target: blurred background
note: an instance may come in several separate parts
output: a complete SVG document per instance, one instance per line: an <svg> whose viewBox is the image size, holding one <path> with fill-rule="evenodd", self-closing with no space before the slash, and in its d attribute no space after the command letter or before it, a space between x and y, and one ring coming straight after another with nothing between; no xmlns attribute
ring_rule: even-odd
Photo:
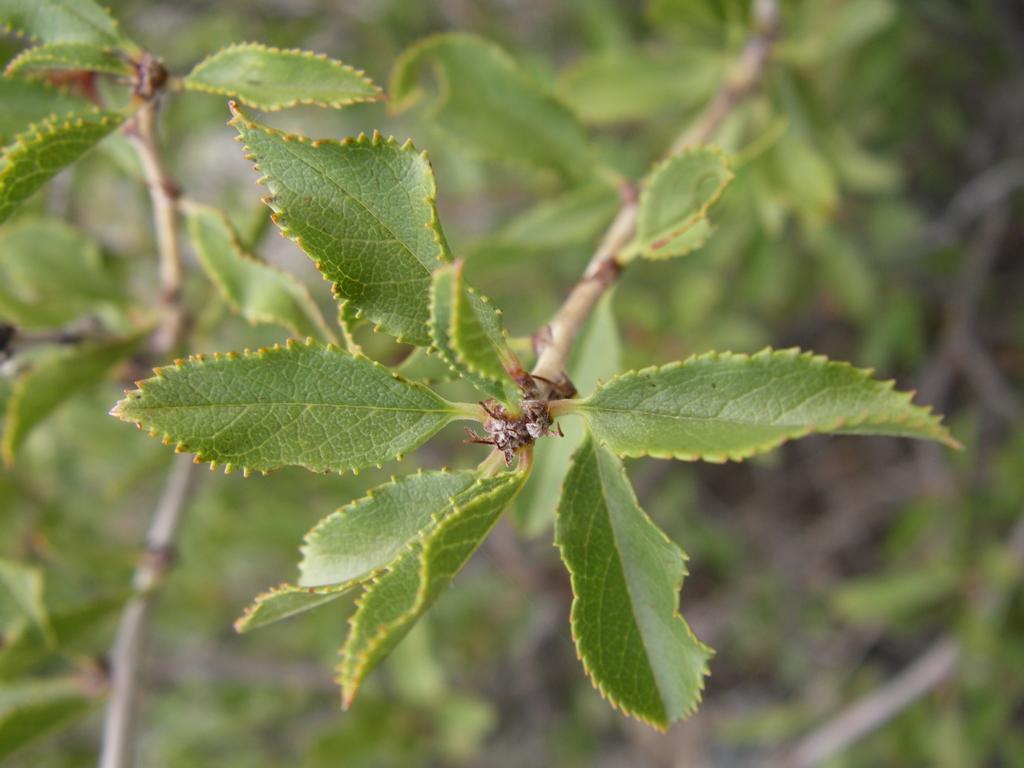
<svg viewBox="0 0 1024 768"><path fill-rule="evenodd" d="M537 485L522 505L539 505L529 537L506 519L426 619L371 679L352 711L341 713L332 669L347 628L339 604L239 637L230 625L256 593L294 576L300 538L318 519L389 476L418 466L472 467L482 456L452 428L404 463L354 477L316 476L294 468L251 479L202 472L182 532L178 562L158 603L141 713L142 766L730 766L825 763L832 766L1024 766L1024 425L1021 420L1024 371L1024 8L1018 0L792 0L783 3L783 34L761 88L731 114L715 141L736 158L737 177L718 207L716 237L687 259L632 265L616 290L613 304L624 367L643 367L710 350L798 346L877 370L944 414L965 451L892 439L810 438L744 464L714 465L635 460L628 467L643 506L691 557L681 606L696 634L717 650L701 710L662 736L614 712L585 679L568 634L569 588L547 524L558 488ZM713 96L750 32L750 4L736 0L569 0L107 1L127 32L180 74L225 43L250 40L315 50L360 67L385 88L392 62L409 44L439 30L469 30L498 42L583 118L610 164L637 179ZM69 404L32 436L14 468L0 470L0 553L44 569L47 607L57 617L91 606L93 621L60 656L39 662L42 672L75 669L103 656L172 452L106 413L121 391L114 381ZM474 284L501 306L512 334L527 337L549 317L587 261L618 205L614 193L488 162L445 139L422 108L394 117L382 103L336 111L301 108L267 116L267 123L315 137L342 137L377 128L431 152L447 236ZM333 302L308 258L273 230L220 98L181 93L167 98L160 128L174 175L192 198L224 207L260 255L302 277L329 316ZM148 199L119 142L107 141L33 203L90 233L143 297L157 295ZM250 326L234 315L195 269L186 296L197 317L193 352L236 350L281 341L282 330ZM71 727L16 754L11 765L66 767L95 764L102 706ZM362 330L359 337L379 359L398 363L407 351ZM551 199L576 201L552 215ZM4 61L20 47L6 37Z"/></svg>

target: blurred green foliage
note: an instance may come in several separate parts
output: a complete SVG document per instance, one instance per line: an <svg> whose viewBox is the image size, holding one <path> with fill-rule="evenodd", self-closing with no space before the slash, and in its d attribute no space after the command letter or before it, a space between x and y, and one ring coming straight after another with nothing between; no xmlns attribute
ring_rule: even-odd
<svg viewBox="0 0 1024 768"><path fill-rule="evenodd" d="M699 254L668 264L636 262L616 290L613 306L626 368L668 361L713 348L740 351L794 344L877 368L946 413L967 450L956 456L886 440L843 442L819 438L740 466L678 466L646 459L629 463L641 502L691 557L684 597L695 632L718 649L701 713L662 737L640 732L603 706L578 668L567 628L568 592L541 508L526 546L504 527L375 678L356 707L342 715L331 676L347 610L324 610L241 637L230 626L253 593L292 576L296 545L315 520L386 478L385 472L323 478L290 468L265 477L205 477L190 505L176 567L159 601L142 718L142 765L586 765L755 764L909 665L937 636L956 638L963 661L942 685L829 765L1024 765L1024 609L1021 516L1024 506L1024 431L1020 417L1024 359L1019 179L970 208L971 182L1024 156L1024 17L1013 1L792 0L783 4L784 35L766 82L727 119L716 142L735 157L736 179L711 219L723 224ZM711 97L749 32L748 2L700 0L529 2L177 2L111 2L124 31L180 74L221 45L246 40L318 50L363 68L380 85L405 48L437 30L469 30L501 43L593 130L603 166L638 177ZM0 739L12 732L3 708L36 680L90 679L104 652L170 457L164 448L105 415L119 390L112 383L67 403L29 437L15 466L0 472L0 556L39 569L55 646L27 624L3 628L0 662ZM501 307L513 336L527 336L548 318L586 262L618 202L604 191L549 174L497 166L445 139L420 108L396 117L381 103L336 111L305 108L268 117L272 125L314 136L343 137L378 128L429 150L441 193L439 206L453 253L466 257L466 275ZM75 246L90 271L110 269L146 302L157 293L148 205L133 156L115 135L26 206L16 225L55 215L89 236ZM192 198L225 208L249 248L303 280L326 315L333 311L327 287L298 250L272 233L220 99L184 92L169 99L160 119L172 170ZM185 299L196 311L195 352L238 349L279 342L280 330L239 320L198 268L190 270ZM95 763L99 717L88 713L74 727L15 754L10 764L68 767ZM408 462L466 467L475 456L451 427ZM356 335L374 356L395 363L408 351L362 329ZM117 329L121 310L97 292L100 322ZM48 692L50 706L74 708L65 688ZM2 39L5 61L21 48L15 37ZM22 286L5 278L0 294Z"/></svg>

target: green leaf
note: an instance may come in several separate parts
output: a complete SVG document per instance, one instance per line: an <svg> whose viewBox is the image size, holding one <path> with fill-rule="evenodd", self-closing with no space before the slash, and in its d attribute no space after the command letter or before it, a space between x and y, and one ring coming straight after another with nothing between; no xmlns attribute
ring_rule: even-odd
<svg viewBox="0 0 1024 768"><path fill-rule="evenodd" d="M927 564L919 564L910 569L872 575L847 580L835 590L830 599L833 609L843 618L852 623L862 625L889 625L905 621L955 594L964 578L958 566L947 561Z"/></svg>
<svg viewBox="0 0 1024 768"><path fill-rule="evenodd" d="M556 196L547 198L510 220L491 238L484 242L480 250L486 250L487 242L495 242L530 250L556 250L582 244L592 244L607 227L621 204L618 192L607 184L592 183L580 186Z"/></svg>
<svg viewBox="0 0 1024 768"><path fill-rule="evenodd" d="M72 677L47 679L29 679L0 687L0 760L29 743L53 731L66 726L87 712L95 699L87 695L82 682Z"/></svg>
<svg viewBox="0 0 1024 768"><path fill-rule="evenodd" d="M538 170L555 170L566 176L581 178L593 174L595 161L585 130L576 118L556 97L526 74L501 48L481 38L464 34L443 34L424 39L406 50L394 64L390 82L390 95L395 109L404 110L421 99L424 91L418 81L420 71L427 62L434 64L439 82L439 95L429 114L439 127L468 148L500 162L525 165Z"/></svg>
<svg viewBox="0 0 1024 768"><path fill-rule="evenodd" d="M302 137L289 136L252 122L235 107L231 123L239 132L249 158L254 160L272 194L266 201L275 212L275 223L315 261L319 270L334 284L335 295L376 323L378 328L410 344L425 345L430 342L427 326L431 272L451 258L436 214L434 177L426 154L417 152L410 142L400 145L375 133L371 140L363 136L341 142L308 140Z"/></svg>
<svg viewBox="0 0 1024 768"><path fill-rule="evenodd" d="M431 295L431 332L435 348L451 368L486 393L500 400L513 401L518 398L518 391L509 371L522 371L522 365L509 347L507 334L502 324L500 311L495 308L487 297L481 295L464 282L462 261L435 271Z"/></svg>
<svg viewBox="0 0 1024 768"><path fill-rule="evenodd" d="M721 51L713 48L665 51L663 45L657 49L619 46L583 56L559 74L558 92L567 104L587 123L597 125L646 121L669 110L695 109L710 99L723 78L726 60Z"/></svg>
<svg viewBox="0 0 1024 768"><path fill-rule="evenodd" d="M463 278L463 265L461 261L454 265L455 274L450 333L452 348L460 362L470 371L500 384L512 381L509 371L522 371L522 366L515 354L508 347L508 337L501 319L501 311L494 307L489 298L480 294L467 284Z"/></svg>
<svg viewBox="0 0 1024 768"><path fill-rule="evenodd" d="M301 339L310 336L329 343L336 341L305 286L289 274L260 261L245 250L231 225L221 212L206 206L191 204L186 207L187 226L200 264L232 308L252 323L274 323L284 326Z"/></svg>
<svg viewBox="0 0 1024 768"><path fill-rule="evenodd" d="M342 300L338 302L337 322L341 330L345 348L353 354L362 354L363 351L361 346L356 340L354 334L361 321L358 311L348 301Z"/></svg>
<svg viewBox="0 0 1024 768"><path fill-rule="evenodd" d="M439 471L412 475L371 490L368 495L324 518L306 535L298 585L283 584L259 596L236 624L237 631L245 632L320 606L332 601L356 585L379 572L422 535L449 506L451 498L473 484L477 477L474 471L449 472Z"/></svg>
<svg viewBox="0 0 1024 768"><path fill-rule="evenodd" d="M2 448L4 463L11 464L30 431L66 400L100 382L115 365L128 357L136 350L148 331L123 338L104 342L83 344L77 347L56 351L41 359L17 379L6 407Z"/></svg>
<svg viewBox="0 0 1024 768"><path fill-rule="evenodd" d="M545 531L554 520L560 492L574 453L583 441L585 428L574 420L563 420L564 438L537 441L534 447L535 455L531 480L516 505L516 520L524 535L534 537ZM578 389L584 393L592 391L600 381L609 379L621 370L621 344L612 307L612 295L607 293L596 308L573 347L568 367L570 378Z"/></svg>
<svg viewBox="0 0 1024 768"><path fill-rule="evenodd" d="M34 627L43 637L48 645L52 645L54 637L43 599L43 574L39 569L6 559L0 559L0 629L2 644L6 646L11 638L27 627Z"/></svg>
<svg viewBox="0 0 1024 768"><path fill-rule="evenodd" d="M329 603L344 595L354 584L349 584L319 588L300 587L285 583L257 596L254 601L234 624L237 632L244 633L276 622Z"/></svg>
<svg viewBox="0 0 1024 768"><path fill-rule="evenodd" d="M366 496L325 517L306 535L299 567L301 575L298 583L300 587L317 587L361 580L387 565L413 540L432 525L436 517L447 509L451 498L469 487L477 477L473 471L437 471L412 475L375 488Z"/></svg>
<svg viewBox="0 0 1024 768"><path fill-rule="evenodd" d="M342 652L343 657L338 669L338 678L343 690L343 705L348 708L367 674L388 655L421 615L432 605L473 554L525 482L527 472L507 472L493 477L483 478L451 500L449 507L431 529L393 562L386 572L371 581L358 601L356 613L349 620L351 630Z"/></svg>
<svg viewBox="0 0 1024 768"><path fill-rule="evenodd" d="M108 47L122 47L135 52L139 48L121 35L116 22L106 9L91 0L0 0L0 26L33 39L49 43L86 43Z"/></svg>
<svg viewBox="0 0 1024 768"><path fill-rule="evenodd" d="M128 60L111 49L87 43L55 43L27 48L6 64L5 75L11 75L56 70L79 70L118 75L129 77L134 75L134 68Z"/></svg>
<svg viewBox="0 0 1024 768"><path fill-rule="evenodd" d="M555 540L570 574L574 598L571 611L571 628L578 655L592 683L611 704L629 715L662 730L694 711L699 703L711 651L694 636L679 611L679 593L686 572L685 555L642 511L620 460L588 437L574 456L559 504Z"/></svg>
<svg viewBox="0 0 1024 768"><path fill-rule="evenodd" d="M65 655L77 655L88 650L88 642L119 612L127 597L127 593L107 596L50 612L48 626L42 630L35 625L27 625L12 636L4 636L4 645L0 649L0 679L11 679L24 674L28 670L39 668L59 653ZM51 626L57 643L49 647L47 641L47 632Z"/></svg>
<svg viewBox="0 0 1024 768"><path fill-rule="evenodd" d="M773 173L773 179L783 199L794 208L815 221L831 216L838 206L840 193L835 173L827 159L811 140L789 132L768 152L769 168Z"/></svg>
<svg viewBox="0 0 1024 768"><path fill-rule="evenodd" d="M0 319L24 328L53 328L63 326L88 313L101 313L122 301L119 282L105 263L99 245L79 230L57 219L37 217L24 217L0 230Z"/></svg>
<svg viewBox="0 0 1024 768"><path fill-rule="evenodd" d="M143 382L113 409L112 413L176 444L177 450L194 452L199 460L248 470L267 471L288 465L302 466L313 471L343 471L381 464L417 447L452 420L466 417L466 411L419 384L407 382L374 361L326 345L290 343L253 353L216 355L211 361L198 356L155 371L157 376Z"/></svg>
<svg viewBox="0 0 1024 768"><path fill-rule="evenodd" d="M14 142L5 148L0 161L0 223L6 220L19 205L65 167L73 163L124 121L123 115L94 110L90 112L49 118L33 125L15 137Z"/></svg>
<svg viewBox="0 0 1024 768"><path fill-rule="evenodd" d="M894 390L893 382L872 380L870 372L794 349L778 351L767 349L752 356L729 353L707 353L682 362L625 373L602 386L584 401L567 401L561 411L584 414L595 436L620 456L645 456L717 462L743 459L771 449L791 439L814 433L887 435L931 439L959 447L931 410L911 404L912 394Z"/></svg>
<svg viewBox="0 0 1024 768"><path fill-rule="evenodd" d="M631 249L646 258L657 259L686 254L702 244L710 234L710 228L706 221L707 211L719 198L733 177L725 158L719 151L708 147L699 147L679 152L657 166L646 179L640 194L636 238Z"/></svg>
<svg viewBox="0 0 1024 768"><path fill-rule="evenodd" d="M456 298L460 292L459 274L453 265L439 269L434 272L430 295L430 320L429 327L433 343L433 348L451 371L470 382L475 388L493 398L505 400L507 396L503 386L487 377L479 375L469 368L459 354L455 351L452 335Z"/></svg>
<svg viewBox="0 0 1024 768"><path fill-rule="evenodd" d="M9 77L0 77L0 101L3 105L0 115L0 144L6 145L17 134L26 130L31 124L55 114L65 114L89 109L89 103L41 82Z"/></svg>
<svg viewBox="0 0 1024 768"><path fill-rule="evenodd" d="M283 50L255 43L243 43L228 46L211 55L195 66L182 82L186 89L228 96L261 110L270 111L305 104L339 108L350 104L377 100L382 92L363 72L324 55L295 49Z"/></svg>

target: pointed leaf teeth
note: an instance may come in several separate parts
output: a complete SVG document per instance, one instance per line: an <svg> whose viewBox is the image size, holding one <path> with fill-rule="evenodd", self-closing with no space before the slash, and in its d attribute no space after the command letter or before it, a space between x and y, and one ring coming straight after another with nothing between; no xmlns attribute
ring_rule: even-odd
<svg viewBox="0 0 1024 768"><path fill-rule="evenodd" d="M421 346L429 341L426 329L426 297L417 284L428 284L430 270L446 247L433 202L436 187L430 169L412 148L402 149L393 139L367 138L365 134L342 141L322 140L304 152L311 176L326 175L329 169L343 167L324 182L319 206L313 206L306 191L291 188L287 170L296 159L284 155L278 142L286 143L283 134L244 118L244 114L235 104L232 123L241 132L246 153L261 158L257 165L264 173L263 183L270 189L274 223L318 264L318 269L331 284L335 297L359 304L359 308L380 328L402 342ZM362 186L378 164L388 159L391 164L400 163L404 170L394 187L386 190L383 198L375 190L372 202L361 201L371 219L363 222L374 233L383 226L390 234L366 241L373 252L396 261L404 271L385 284L369 266L373 259L327 244L349 238L351 228L361 226L359 218L342 212L336 190L342 189L341 198L360 201L366 192ZM432 222L430 241L407 230L413 221ZM371 153L345 151L354 146L377 150ZM393 311L396 301L406 308L401 315ZM393 295L395 284L402 285L400 298ZM343 166L337 166L342 155L347 158Z"/></svg>
<svg viewBox="0 0 1024 768"><path fill-rule="evenodd" d="M794 348L776 351L768 348L752 355L715 352L692 356L685 361L618 374L572 409L586 416L600 439L620 455L736 462L812 433L852 434L869 433L933 439L952 446L957 443L929 408L913 404L911 394L895 390L894 382L873 380L868 371ZM628 403L638 403L630 428L620 424ZM643 439L625 434L631 429L646 433ZM620 435L606 432L613 420ZM638 404L642 391L646 404Z"/></svg>
<svg viewBox="0 0 1024 768"><path fill-rule="evenodd" d="M335 108L379 100L382 92L363 71L322 54L296 49L282 49L257 43L237 43L229 45L206 57L183 80L184 87L189 90L231 97L230 102L235 112L239 102L264 111L275 111L300 105L311 105ZM306 65L306 72L297 78L295 73L289 74L287 80L274 81L268 74L272 74L273 66L286 59L299 66ZM322 85L323 77L335 77L334 88L351 88L347 95L332 98L324 95L312 95L312 90L302 91ZM264 78L259 84L252 84L244 78L244 68L251 67L254 58L262 59Z"/></svg>
<svg viewBox="0 0 1024 768"><path fill-rule="evenodd" d="M592 685L614 708L661 731L694 711L701 700L710 649L697 639L679 610L679 597L686 571L684 553L640 508L621 462L588 437L577 451L564 484L556 530L556 542L570 575L574 598L570 616L570 628L576 652ZM605 646L609 637L622 638L615 641L621 648L610 653ZM634 674L622 677L627 660Z"/></svg>
<svg viewBox="0 0 1024 768"><path fill-rule="evenodd" d="M421 385L397 379L380 364L313 341L245 352L233 359L194 361L158 371L158 375L118 404L117 417L150 428L158 427L173 438L182 429L194 434L178 434L184 444L202 453L205 460L231 461L235 465L261 471L292 464L316 471L355 472L361 465L381 463L410 448L387 436L397 420L405 426L400 437L417 445L460 414L457 408ZM295 412L296 399L253 398L246 388L260 377L277 376L294 368L284 385L299 392L293 397L308 398L306 410ZM379 418L378 412L387 415L387 428L379 434L369 430L339 442L336 437L345 433L346 416L353 408L363 415L362 427ZM333 400L323 398L316 371L340 381L352 378L352 386L342 386ZM266 432L264 441L251 449L251 439L242 440L236 431L249 424L259 434ZM275 419L287 417L278 430L259 420L258 413L276 414ZM200 407L205 415L201 422L190 421L185 414ZM226 420L216 439L207 433L221 420ZM337 425L328 431L320 419L328 419ZM302 431L301 424L310 419L310 431ZM386 396L400 398L389 406ZM267 390L280 398L282 391ZM253 368L255 361L268 368ZM310 444L321 438L324 443ZM238 392L247 392L238 400Z"/></svg>
<svg viewBox="0 0 1024 768"><path fill-rule="evenodd" d="M468 560L522 486L525 473L505 473L500 476L476 479L470 487L451 497L446 509L433 512L434 522L380 573L364 584L364 591L357 599L357 610L349 617L350 635L341 650L342 658L337 669L345 706L350 705L366 677L433 602ZM391 597L402 600L401 604L392 604ZM451 533L452 526L459 526L458 534Z"/></svg>

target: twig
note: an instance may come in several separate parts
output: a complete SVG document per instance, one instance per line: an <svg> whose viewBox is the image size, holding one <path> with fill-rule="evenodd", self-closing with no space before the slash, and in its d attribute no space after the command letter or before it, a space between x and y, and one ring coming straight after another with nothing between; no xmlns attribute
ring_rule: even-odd
<svg viewBox="0 0 1024 768"><path fill-rule="evenodd" d="M601 297L617 280L623 268L616 258L632 240L636 230L638 209L635 190L628 188L624 190L623 204L584 272L550 322L535 337L538 359L531 374L537 379L542 395L548 395L554 387L568 383L566 366L573 343ZM681 134L671 147L669 154L674 154L688 147L708 141L739 102L757 87L763 76L781 28L780 12L777 0L753 0L754 30L727 79L710 103L691 128Z"/></svg>
<svg viewBox="0 0 1024 768"><path fill-rule="evenodd" d="M192 487L194 464L188 456L182 456L176 459L154 513L146 537L146 550L134 574L133 587L136 594L124 607L110 656L112 684L105 717L100 764L101 768L128 768L134 764L135 730L139 673L153 601L172 563L177 532ZM142 165L151 196L159 259L161 321L150 343L150 352L157 357L165 356L180 344L186 328L186 314L181 300L183 270L179 233L180 223L177 205L180 189L168 174L159 151L156 130L157 90L162 85L166 75L158 61L147 56L141 66L135 94L147 100L139 110L128 132Z"/></svg>
<svg viewBox="0 0 1024 768"><path fill-rule="evenodd" d="M805 737L774 762L780 768L810 768L821 764L884 725L951 676L956 671L961 659L961 646L954 637L948 635L939 639L911 664L887 683L848 707ZM987 589L977 601L979 614L987 621L994 621L1024 570L1024 518L1013 527L1007 539L1008 564L1015 576Z"/></svg>
<svg viewBox="0 0 1024 768"><path fill-rule="evenodd" d="M176 456L163 492L156 507L146 538L145 552L136 569L133 580L135 594L123 610L110 656L112 683L104 723L100 768L125 768L134 764L135 720L137 705L139 669L146 641L146 634L154 599L173 561L176 535L195 477L193 460L188 455Z"/></svg>
<svg viewBox="0 0 1024 768"><path fill-rule="evenodd" d="M955 669L960 656L959 644L951 638L943 638L938 641L908 667L884 685L842 712L823 726L800 741L790 753L779 760L777 764L789 768L809 768L820 764L883 725L949 677Z"/></svg>
<svg viewBox="0 0 1024 768"><path fill-rule="evenodd" d="M181 190L167 172L157 145L156 128L157 100L151 99L140 109L128 134L135 148L143 168L152 203L159 258L160 300L163 317L152 342L152 352L159 357L173 351L180 341L185 331L185 312L181 301L182 279L182 258L179 234L180 224L176 202Z"/></svg>

